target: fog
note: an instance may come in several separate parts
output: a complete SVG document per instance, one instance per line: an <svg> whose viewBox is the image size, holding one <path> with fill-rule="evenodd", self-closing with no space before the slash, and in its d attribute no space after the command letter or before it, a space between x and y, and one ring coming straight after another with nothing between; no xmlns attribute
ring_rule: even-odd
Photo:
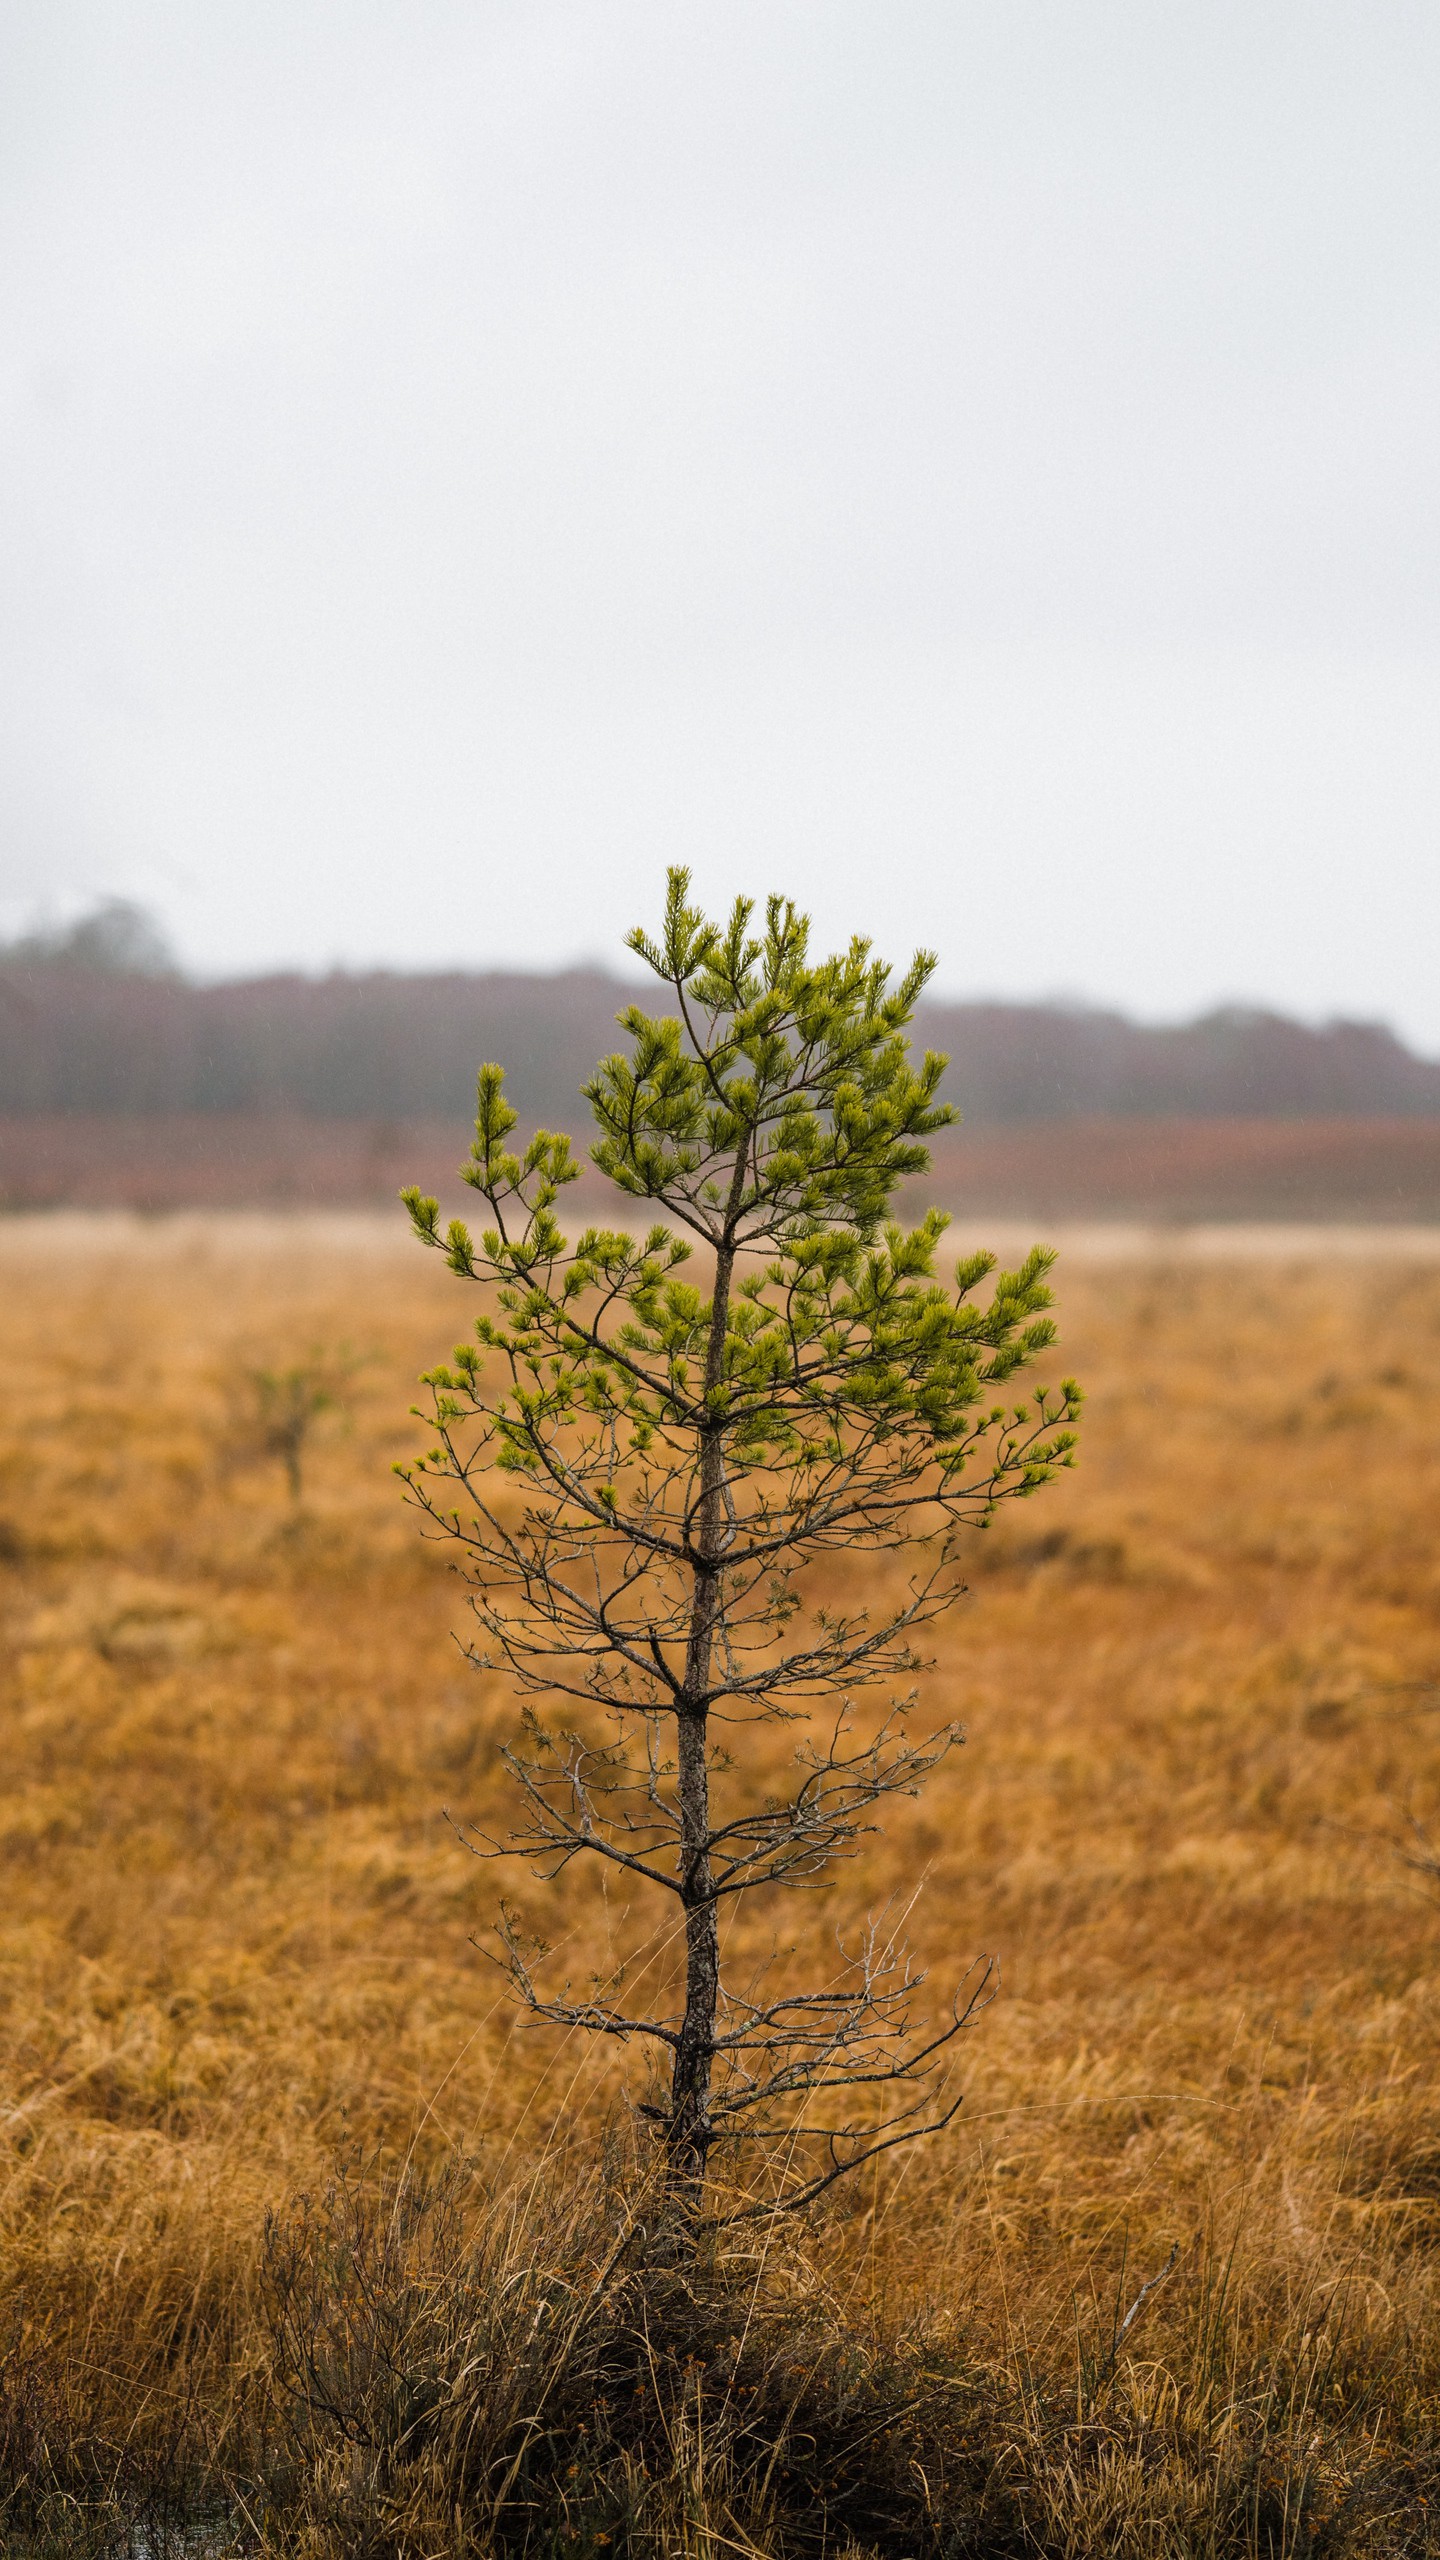
<svg viewBox="0 0 1440 2560"><path fill-rule="evenodd" d="M331 0L4 0L0 8L0 533L3 561L0 925L118 891L154 905L193 967L542 963L609 954L682 858L712 900L778 885L813 905L823 932L935 945L951 993L1070 993L1164 1019L1227 997L1380 1018L1440 1049L1440 318L1440 15L1424 5L1125 0L727 1L727 6Z"/></svg>

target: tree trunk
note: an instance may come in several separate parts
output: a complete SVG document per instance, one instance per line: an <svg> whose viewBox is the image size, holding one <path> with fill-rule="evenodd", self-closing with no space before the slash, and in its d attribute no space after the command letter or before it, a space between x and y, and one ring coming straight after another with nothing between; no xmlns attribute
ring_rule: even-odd
<svg viewBox="0 0 1440 2560"><path fill-rule="evenodd" d="M696 1561L682 1700L676 1704L681 1899L685 1913L686 1993L674 2063L666 2146L671 2186L691 2216L698 2209L713 2133L710 2107L719 1987L718 1915L711 1886L708 1746L708 1695L714 1638L722 1600L725 1462L723 1425L708 1416L703 1429L695 1539ZM721 1384L735 1248L728 1235L743 1190L745 1149L738 1150L725 1236L718 1247L705 1376L707 1397Z"/></svg>
<svg viewBox="0 0 1440 2560"><path fill-rule="evenodd" d="M702 1708L680 1714L677 1752L682 1841L682 1896L685 1913L686 1979L685 2006L673 2065L670 2118L665 2132L671 2183L698 2201L713 2135L710 2106L719 1975L717 1910L711 1892L709 1830L708 1713Z"/></svg>

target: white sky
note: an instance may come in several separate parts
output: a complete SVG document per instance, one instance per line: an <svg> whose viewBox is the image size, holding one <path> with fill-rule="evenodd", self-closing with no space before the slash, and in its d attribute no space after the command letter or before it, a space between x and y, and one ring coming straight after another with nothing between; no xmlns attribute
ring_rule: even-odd
<svg viewBox="0 0 1440 2560"><path fill-rule="evenodd" d="M122 890L154 903L195 965L545 962L614 951L624 925L655 912L664 862L689 858L711 899L779 885L813 905L828 937L870 929L884 949L934 942L952 991L1076 993L1164 1017L1228 996L1383 1017L1440 1048L1440 12L1431 0L575 0L0 0L0 921Z"/></svg>

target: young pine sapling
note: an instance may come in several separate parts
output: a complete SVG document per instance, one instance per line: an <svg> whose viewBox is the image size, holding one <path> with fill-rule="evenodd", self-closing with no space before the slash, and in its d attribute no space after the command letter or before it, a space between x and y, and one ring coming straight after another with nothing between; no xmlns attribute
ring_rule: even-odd
<svg viewBox="0 0 1440 2560"><path fill-rule="evenodd" d="M631 1212L647 1203L655 1222L561 1233L555 1204L579 1171L567 1137L540 1130L519 1154L500 1068L481 1068L473 1155L464 1173L490 1212L479 1238L416 1190L404 1194L419 1238L487 1292L471 1339L428 1376L434 1445L403 1474L434 1529L459 1548L482 1636L471 1658L503 1667L524 1699L563 1704L554 1724L527 1707L523 1734L503 1754L521 1805L510 1834L471 1836L481 1854L523 1856L552 1878L576 1859L601 1860L669 1901L683 1954L672 2000L632 2006L624 1971L579 1990L557 1979L507 1919L503 1955L517 1996L539 2019L650 2045L664 2068L654 2116L672 2191L693 2215L717 2144L748 2135L771 2146L770 2202L800 2202L876 2151L947 2121L930 2077L978 2001L974 1977L929 2029L916 2025L917 1972L895 1926L873 1921L831 1980L795 1987L727 1978L720 1915L740 1897L818 1883L854 1848L887 1797L915 1793L959 1737L953 1728L911 1739L901 1697L858 1724L858 1693L891 1687L920 1668L915 1639L961 1592L959 1536L1070 1464L1080 1393L1072 1381L1016 1404L1003 1391L1053 1340L1045 1250L992 1281L994 1256L976 1252L940 1276L941 1212L905 1228L892 1215L896 1186L928 1165L927 1137L955 1116L937 1097L944 1059L912 1060L905 1032L934 960L921 953L898 983L860 940L835 958L811 959L807 919L775 897L758 932L743 900L722 929L689 904L687 873L674 871L660 938L629 937L669 996L658 1017L633 1004L621 1017L629 1048L602 1061L584 1093L598 1131L589 1154ZM743 1731L762 1718L795 1721L793 1777L778 1797L747 1778ZM890 1554L908 1568L884 1609L864 1605L863 1562ZM837 1555L853 1598L837 1608L815 1584Z"/></svg>

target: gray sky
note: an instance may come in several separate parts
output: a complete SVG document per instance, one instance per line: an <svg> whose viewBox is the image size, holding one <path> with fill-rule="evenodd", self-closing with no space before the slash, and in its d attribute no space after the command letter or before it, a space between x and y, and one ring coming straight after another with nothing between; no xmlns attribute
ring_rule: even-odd
<svg viewBox="0 0 1440 2560"><path fill-rule="evenodd" d="M949 990L1075 993L1164 1017L1228 996L1384 1017L1440 1049L1440 14L1432 0L724 0L514 0L0 0L1 922L119 889L154 903L195 965L548 961L611 951L681 857L713 900L779 885L813 905L824 932L938 945Z"/></svg>

